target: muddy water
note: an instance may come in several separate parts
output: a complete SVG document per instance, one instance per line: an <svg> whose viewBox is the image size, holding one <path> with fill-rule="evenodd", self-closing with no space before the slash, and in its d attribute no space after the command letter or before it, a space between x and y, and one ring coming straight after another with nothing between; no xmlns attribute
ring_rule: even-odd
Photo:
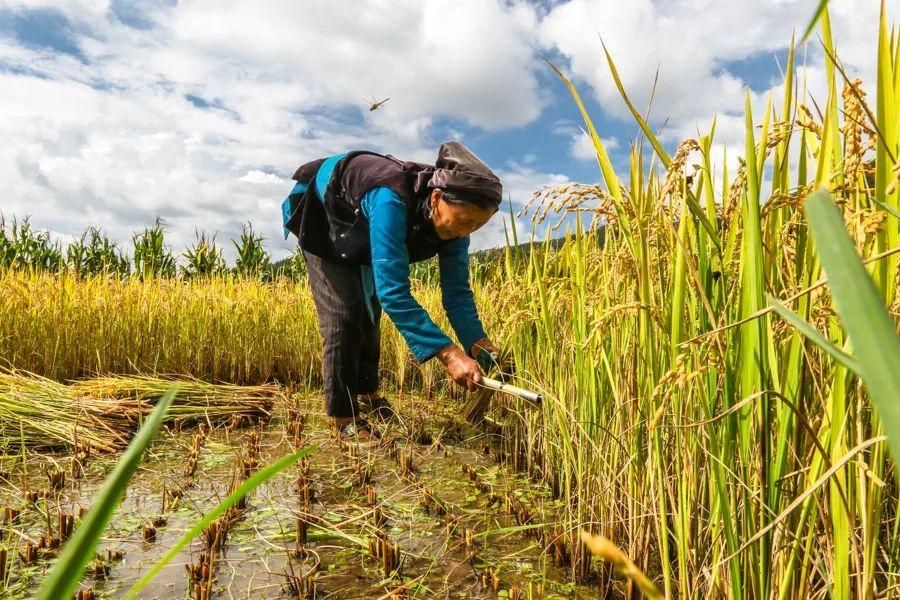
<svg viewBox="0 0 900 600"><path fill-rule="evenodd" d="M596 591L569 583L566 571L556 568L535 532L547 523L551 530L561 508L546 488L510 472L491 458L497 442L482 432L452 426L450 405L445 412L430 406L427 415L416 402L400 407L406 421L388 426L385 433L390 442L377 447L349 449L338 444L329 434L317 400L302 400L309 415L304 427L304 442L318 447L309 457L309 483L313 497L306 505L296 482L301 466L294 466L250 494L247 508L230 529L224 549L213 553L214 598L289 598L286 582L312 574L317 598L408 598L596 598ZM212 429L204 440L194 475L184 475L196 427L162 433L143 463L99 548L109 574L87 574L83 583L102 597L119 598L205 513L226 496L238 472L241 455L246 452L247 429ZM1 546L22 551L26 542L48 534L48 517L56 534L59 509L77 515L79 507L85 507L114 462L111 456L91 456L80 479L70 477L70 454L29 456L25 462L8 456L9 478L0 488L0 508L11 506L22 511L11 523L0 524ZM190 598L185 566L198 560L204 546L199 536L165 567L140 596L144 598ZM14 558L5 598L28 597L53 559L54 551L39 551L39 558L29 566ZM260 466L293 451L285 431L283 415L278 413L260 432ZM400 547L400 570L385 578L382 563L371 555L367 542L376 536L376 507L383 517L380 527L389 543ZM297 516L308 511L308 542L297 552ZM66 480L59 490L51 490L46 472L56 468L66 472ZM23 490L49 491L49 498L32 503L23 498ZM145 542L142 528L157 520L155 540ZM163 503L163 490L181 490L181 498ZM526 509L525 521L511 514L510 506ZM122 552L122 558L106 560L112 552ZM375 491L375 506L371 502L370 485Z"/></svg>

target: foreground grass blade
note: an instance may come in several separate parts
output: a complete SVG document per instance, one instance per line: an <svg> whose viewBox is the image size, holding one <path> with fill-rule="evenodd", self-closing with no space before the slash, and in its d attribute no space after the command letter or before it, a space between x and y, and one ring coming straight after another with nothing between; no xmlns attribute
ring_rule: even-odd
<svg viewBox="0 0 900 600"><path fill-rule="evenodd" d="M792 325L803 335L815 343L835 359L852 371L858 375L862 375L858 361L853 357L845 353L813 327L801 317L771 296L769 296L769 303L772 309Z"/></svg>
<svg viewBox="0 0 900 600"><path fill-rule="evenodd" d="M101 536L109 523L130 480L137 468L143 453L153 440L177 392L177 387L173 387L161 398L132 441L94 498L91 507L65 547L59 559L45 579L36 597L39 600L54 600L72 598L87 564L93 557Z"/></svg>
<svg viewBox="0 0 900 600"><path fill-rule="evenodd" d="M257 472L245 481L217 506L210 511L187 532L179 540L151 569L147 574L130 588L123 598L127 600L132 600L176 555L211 523L225 512L233 505L251 491L300 459L309 455L317 447L309 446L291 455L284 456L276 462Z"/></svg>
<svg viewBox="0 0 900 600"><path fill-rule="evenodd" d="M900 388L900 337L871 278L857 254L854 244L847 233L840 213L825 190L814 193L806 202L805 209L822 264L827 275L838 314L848 334L864 381L879 415L895 461L895 469L900 470L900 406L897 400L897 392Z"/></svg>
<svg viewBox="0 0 900 600"><path fill-rule="evenodd" d="M801 45L806 42L809 36L815 28L822 15L827 7L829 0L820 0L816 10L801 39L800 43Z"/></svg>

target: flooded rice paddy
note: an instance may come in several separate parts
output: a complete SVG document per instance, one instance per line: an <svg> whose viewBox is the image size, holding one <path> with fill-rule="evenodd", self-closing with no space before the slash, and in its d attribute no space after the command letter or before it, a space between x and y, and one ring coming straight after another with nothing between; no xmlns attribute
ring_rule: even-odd
<svg viewBox="0 0 900 600"><path fill-rule="evenodd" d="M385 437L377 446L346 446L334 440L315 395L293 395L287 406L278 406L267 423L232 423L232 427L172 426L161 433L136 474L82 584L98 597L119 598L151 568L186 531L251 473L304 445L317 446L310 456L249 494L241 507L193 540L139 595L144 598L596 598L596 588L572 583L566 566L568 551L558 530L562 506L545 487L506 465L502 427L489 432L464 425L451 416L457 405L436 405L422 401L400 403L401 420L385 426ZM11 444L0 477L0 544L8 550L8 583L3 597L28 598L114 463L115 454L29 454L24 461Z"/></svg>

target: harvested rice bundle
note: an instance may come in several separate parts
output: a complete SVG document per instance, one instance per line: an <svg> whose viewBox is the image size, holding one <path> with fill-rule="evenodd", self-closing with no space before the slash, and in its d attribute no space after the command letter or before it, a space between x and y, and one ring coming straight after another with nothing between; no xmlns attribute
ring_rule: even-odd
<svg viewBox="0 0 900 600"><path fill-rule="evenodd" d="M180 390L166 417L167 421L204 421L213 424L226 422L243 423L269 415L276 396L284 396L279 385L244 386L212 384L192 379L137 376L124 377L114 376L83 380L66 385L25 372L0 370L0 442L10 446L24 445L29 448L70 447L78 443L103 451L111 451L124 446L161 396L176 382Z"/></svg>
<svg viewBox="0 0 900 600"><path fill-rule="evenodd" d="M127 442L129 431L114 420L107 420L88 398L73 396L68 386L26 372L0 370L0 442L8 446L23 444L28 447L74 446L75 444L88 445L99 450L110 451Z"/></svg>
<svg viewBox="0 0 900 600"><path fill-rule="evenodd" d="M179 377L165 378L146 376L109 376L76 381L70 385L73 394L83 398L91 398L95 408L103 413L107 419L125 422L132 428L151 411L155 403L175 382L180 389L167 415L167 420L195 421L199 420L208 421L213 424L231 421L258 419L269 415L276 397L284 397L281 388L278 384L266 384L254 386L244 386L225 384L213 384L190 378Z"/></svg>

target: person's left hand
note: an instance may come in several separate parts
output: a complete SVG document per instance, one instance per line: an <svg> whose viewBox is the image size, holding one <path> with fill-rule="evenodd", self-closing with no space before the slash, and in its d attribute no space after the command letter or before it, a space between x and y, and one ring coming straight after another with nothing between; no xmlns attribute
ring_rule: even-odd
<svg viewBox="0 0 900 600"><path fill-rule="evenodd" d="M485 375L489 375L492 371L496 372L498 379L504 383L510 380L515 371L515 368L511 354L504 356L500 350L489 338L484 338L474 343L470 353L474 357Z"/></svg>
<svg viewBox="0 0 900 600"><path fill-rule="evenodd" d="M470 355L475 359L481 350L486 350L490 352L495 352L499 354L500 352L499 348L488 338L482 338L474 343L470 351Z"/></svg>

